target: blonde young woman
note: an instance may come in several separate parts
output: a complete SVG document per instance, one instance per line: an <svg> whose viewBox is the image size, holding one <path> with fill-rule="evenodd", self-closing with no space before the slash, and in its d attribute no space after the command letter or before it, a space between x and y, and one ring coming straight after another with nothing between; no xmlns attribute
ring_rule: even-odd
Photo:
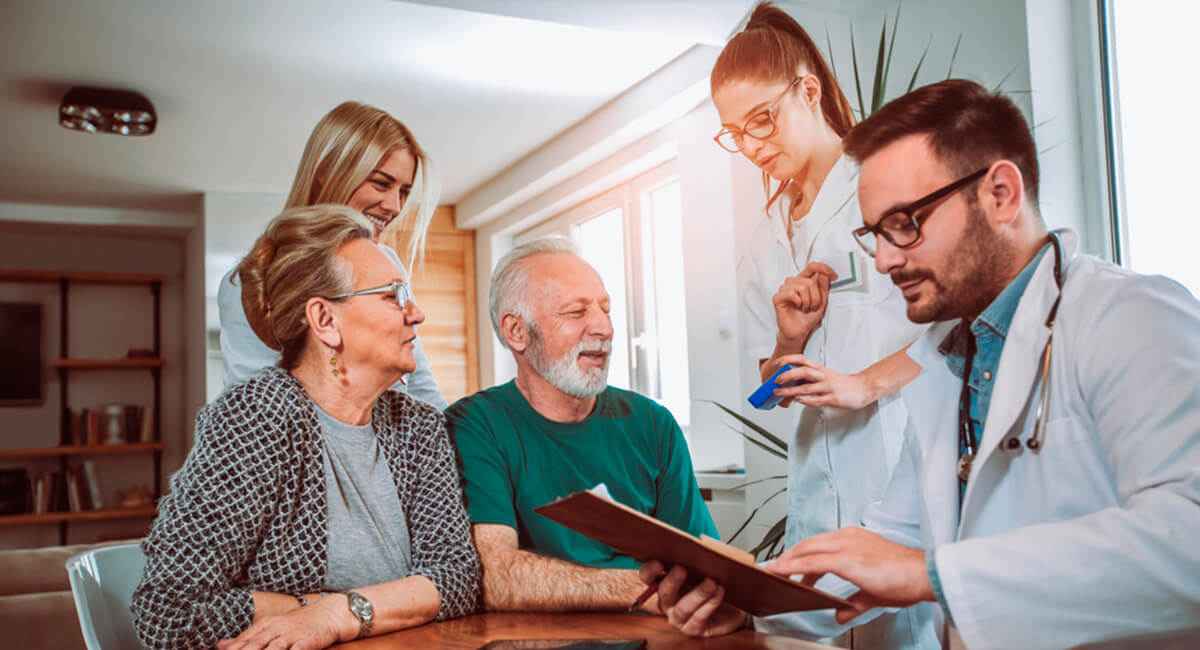
<svg viewBox="0 0 1200 650"><path fill-rule="evenodd" d="M238 267L252 330L281 352L280 363L225 391L197 415L195 445L177 474L143 545L147 568L131 602L135 630L145 647L247 650L266 648L316 648L475 612L479 603L480 564L470 536L455 459L440 409L388 388L415 367L415 327L424 320L396 266L372 239L373 230L360 213L342 205L288 209L273 221Z"/></svg>
<svg viewBox="0 0 1200 650"><path fill-rule="evenodd" d="M396 250L406 251L410 266L416 265L424 247L425 235L440 196L428 158L406 125L382 110L355 102L344 102L322 118L309 137L285 206L290 208L329 203L347 205L369 217L373 237L405 277L407 272ZM244 382L263 368L275 365L280 359L279 351L271 349L253 332L246 317L246 296L230 271L222 280L218 297L226 386ZM447 406L437 386L419 338L415 346L416 369L392 387L443 409Z"/></svg>
<svg viewBox="0 0 1200 650"><path fill-rule="evenodd" d="M755 229L746 258L750 280L742 290L748 351L758 363L764 380L785 364L793 366L778 381L804 380L804 385L776 390L784 407L799 408L798 425L789 441L787 547L811 536L859 524L866 507L881 499L900 454L907 417L906 406L897 392L921 371L903 350L925 329L907 321L904 296L856 244L850 231L863 224L856 193L858 169L842 151L842 140L854 124L854 115L826 60L809 35L791 16L767 2L756 6L745 28L724 47L710 76L712 97L722 122L716 142L731 153L740 153L762 170L766 195L767 215ZM840 637L839 645L885 649L938 647L929 612L918 607L885 616L845 634L851 626L812 624L807 618L785 615L755 620L761 630L814 638ZM677 574L660 592L660 601L675 611L670 619L691 634L728 632L740 613L717 607L692 593L680 600ZM650 564L644 577L652 578L662 567Z"/></svg>

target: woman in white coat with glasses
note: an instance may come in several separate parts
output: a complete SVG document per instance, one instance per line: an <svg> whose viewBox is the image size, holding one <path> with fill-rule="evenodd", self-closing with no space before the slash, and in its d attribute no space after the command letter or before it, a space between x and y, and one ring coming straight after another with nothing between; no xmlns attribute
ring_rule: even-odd
<svg viewBox="0 0 1200 650"><path fill-rule="evenodd" d="M741 288L747 352L759 365L761 379L769 378L785 363L794 367L779 377L779 384L801 379L808 383L776 392L799 418L789 439L787 545L858 522L865 508L882 497L901 448L907 412L896 392L920 371L901 351L925 329L906 320L903 298L886 276L877 273L849 233L861 220L856 194L857 166L842 154L842 140L855 118L825 59L802 27L784 11L767 3L756 6L745 29L726 45L711 73L712 96L723 125L715 141L730 153L740 153L761 169L768 193L766 213L752 235L749 254L742 259L749 282ZM873 623L839 642L874 648L936 647L929 619L905 614ZM788 632L786 616L771 624Z"/></svg>

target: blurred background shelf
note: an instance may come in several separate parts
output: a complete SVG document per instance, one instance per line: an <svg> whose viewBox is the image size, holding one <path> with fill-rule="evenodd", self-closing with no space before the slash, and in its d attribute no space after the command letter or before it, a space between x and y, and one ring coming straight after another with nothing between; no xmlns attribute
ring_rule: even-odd
<svg viewBox="0 0 1200 650"><path fill-rule="evenodd" d="M157 369L163 367L163 360L158 357L145 357L104 359L69 358L60 357L53 360L51 365L58 369L91 370L153 369Z"/></svg>
<svg viewBox="0 0 1200 650"><path fill-rule="evenodd" d="M123 455L145 453L160 452L165 449L164 443L159 442L153 443L138 443L114 445L91 445L9 449L0 449L0 461L19 459L44 458L51 458L67 456L92 456Z"/></svg>
<svg viewBox="0 0 1200 650"><path fill-rule="evenodd" d="M152 518L156 516L157 510L153 505L133 508L116 508L92 511L74 512L55 512L36 514L4 515L0 517L0 526L11 526L55 524L125 519Z"/></svg>

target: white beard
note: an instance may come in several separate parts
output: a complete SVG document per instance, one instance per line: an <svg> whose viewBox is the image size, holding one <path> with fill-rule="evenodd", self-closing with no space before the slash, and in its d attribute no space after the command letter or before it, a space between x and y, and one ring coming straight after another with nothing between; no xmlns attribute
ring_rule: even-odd
<svg viewBox="0 0 1200 650"><path fill-rule="evenodd" d="M611 341L581 341L569 351L556 359L548 360L543 357L542 342L537 333L531 331L531 338L528 352L531 365L546 381L562 392L577 398L583 399L599 395L607 386L607 358L603 366L586 370L577 365L580 353L600 351L611 355Z"/></svg>

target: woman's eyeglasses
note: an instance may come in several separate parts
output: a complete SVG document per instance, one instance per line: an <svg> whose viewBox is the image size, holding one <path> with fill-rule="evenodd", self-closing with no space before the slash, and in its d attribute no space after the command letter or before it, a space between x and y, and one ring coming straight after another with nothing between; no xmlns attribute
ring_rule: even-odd
<svg viewBox="0 0 1200 650"><path fill-rule="evenodd" d="M874 225L865 225L852 231L857 244L872 258L876 255L878 237L882 236L892 245L901 249L911 247L921 240L921 225L932 215L932 211L917 214L922 210L963 189L986 174L990 168L990 166L978 170L908 204L893 209L887 213Z"/></svg>
<svg viewBox="0 0 1200 650"><path fill-rule="evenodd" d="M384 294L393 294L397 303L401 308L405 308L413 299L408 282L397 280L387 284L345 293L331 297L330 300L341 300L356 296Z"/></svg>
<svg viewBox="0 0 1200 650"><path fill-rule="evenodd" d="M777 125L775 113L779 103L786 94L798 85L804 77L800 76L793 79L781 93L771 102L767 108L749 117L741 129L727 127L718 132L714 138L717 144L730 153L737 153L742 150L744 137L748 135L758 140L762 140L773 136L777 129Z"/></svg>

